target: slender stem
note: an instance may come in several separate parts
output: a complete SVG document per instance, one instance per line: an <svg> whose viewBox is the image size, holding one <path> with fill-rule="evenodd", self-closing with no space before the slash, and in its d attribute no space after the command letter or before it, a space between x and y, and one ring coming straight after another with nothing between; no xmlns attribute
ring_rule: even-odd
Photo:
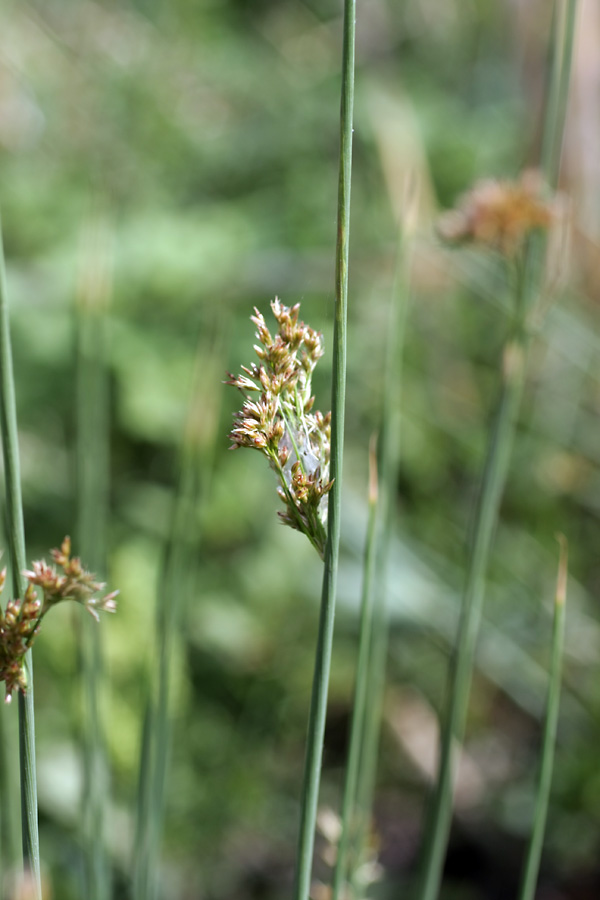
<svg viewBox="0 0 600 900"><path fill-rule="evenodd" d="M380 491L377 506L376 552L377 557L373 622L367 679L367 697L361 762L355 800L357 821L355 866L349 879L356 889L355 877L365 850L372 809L376 776L387 659L389 631L389 615L387 605L387 581L400 457L402 414L401 406L403 357L405 328L410 298L410 277L414 208L417 186L408 182L397 250L393 283L390 297L383 380L383 394L379 446Z"/></svg>
<svg viewBox="0 0 600 900"><path fill-rule="evenodd" d="M16 769L13 771L12 759L14 746L14 759L16 764L16 730L13 735L13 722L9 720L10 710L3 705L0 709L0 796L3 800L0 804L0 891L6 890L2 877L15 870L20 859L20 850L18 846L18 835L20 819L20 814L13 791L15 781Z"/></svg>
<svg viewBox="0 0 600 900"><path fill-rule="evenodd" d="M22 573L26 567L25 542L21 490L16 409L8 304L2 239L0 234L0 418L5 474L7 521L7 533L12 574L13 597L24 597L24 581ZM34 900L40 900L41 896L35 744L33 675L31 651L27 651L24 666L28 686L26 694L19 692L19 727L22 833L24 865L31 875L35 894Z"/></svg>
<svg viewBox="0 0 600 900"><path fill-rule="evenodd" d="M188 589L189 547L193 531L189 519L194 497L195 458L184 445L182 468L174 502L171 525L164 555L158 589L155 626L156 644L156 664L147 700L141 748L140 781L138 795L138 814L134 868L134 900L151 900L158 895L159 881L160 846L165 800L165 790L171 739L170 689L172 669L172 654Z"/></svg>
<svg viewBox="0 0 600 900"><path fill-rule="evenodd" d="M214 372L221 370L225 325L225 321L218 315L215 332L207 338L213 348L208 352L204 341L198 344L190 404L182 442L179 479L173 504L171 521L158 584L155 625L155 662L146 700L140 756L140 776L138 785L136 835L133 865L133 900L153 900L159 892L160 847L164 815L172 726L172 712L170 702L173 653L192 580L194 552L199 535L198 507L208 491L214 453L219 403L206 398L205 384L215 382Z"/></svg>
<svg viewBox="0 0 600 900"><path fill-rule="evenodd" d="M367 713L368 687L368 674L372 641L375 595L374 586L377 546L377 507L378 493L375 448L372 439L369 457L369 492L368 505L369 511L363 573L360 624L360 636L351 730L342 809L341 832L334 875L332 899L338 900L347 877L350 845L355 833L357 824L356 809L356 798L361 760L364 729Z"/></svg>
<svg viewBox="0 0 600 900"><path fill-rule="evenodd" d="M105 310L111 288L110 268L105 229L100 217L96 214L84 234L83 263L76 309L77 344L77 438L76 449L78 538L81 554L95 571L103 573L106 563L106 528L108 513L109 454L108 439L108 380L105 362L106 322ZM82 811L85 864L85 896L91 900L108 900L110 893L110 877L107 863L104 832L108 798L107 769L101 720L99 693L102 664L100 631L91 617L85 615L81 621L81 660L84 714L82 752L84 781Z"/></svg>
<svg viewBox="0 0 600 900"><path fill-rule="evenodd" d="M577 7L577 0L556 0L553 12L552 58L550 72L544 136L541 155L541 165L549 185L553 188L557 186L562 150L571 70Z"/></svg>
<svg viewBox="0 0 600 900"><path fill-rule="evenodd" d="M545 721L543 733L536 801L532 830L524 867L518 900L534 900L535 891L538 875L548 808L554 758L560 699L561 674L564 643L565 609L568 564L567 559L567 542L563 535L559 535L560 555L554 609L551 662Z"/></svg>
<svg viewBox="0 0 600 900"><path fill-rule="evenodd" d="M356 0L344 0L343 48L340 129L340 154L336 256L336 287L333 350L331 445L331 474L333 485L329 495L327 536L315 665L309 717L307 743L302 793L297 865L294 894L295 900L306 900L309 896L326 714L337 583L340 529L346 366L346 337L348 274L354 85L355 31Z"/></svg>
<svg viewBox="0 0 600 900"><path fill-rule="evenodd" d="M456 744L462 741L466 717L472 674L474 653L481 615L486 571L492 539L506 477L524 379L526 348L526 333L522 323L517 322L512 338L507 342L504 353L501 391L499 405L488 451L474 528L474 538L471 549L457 641L449 681L449 706L443 728L438 779L431 810L430 825L426 835L420 898L424 900L434 900L438 893L452 815L452 792Z"/></svg>
<svg viewBox="0 0 600 900"><path fill-rule="evenodd" d="M438 895L452 815L452 790L455 744L462 742L471 682L475 646L482 609L486 573L491 543L505 481L524 379L528 339L526 321L540 286L543 264L544 241L531 239L517 276L513 335L505 345L500 400L485 466L470 555L456 646L449 679L450 695L447 715L442 729L438 778L426 827L418 900L434 900ZM554 19L551 87L546 111L542 166L551 187L556 184L560 162L573 43L576 0L558 0L559 4L568 3L565 20L556 14Z"/></svg>

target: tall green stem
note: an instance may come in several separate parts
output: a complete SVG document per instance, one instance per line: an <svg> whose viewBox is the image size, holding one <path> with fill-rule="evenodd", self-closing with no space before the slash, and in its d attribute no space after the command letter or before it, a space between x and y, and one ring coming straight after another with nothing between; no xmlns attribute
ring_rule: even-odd
<svg viewBox="0 0 600 900"><path fill-rule="evenodd" d="M198 507L208 490L215 443L218 404L207 400L204 389L205 383L214 383L211 374L222 367L224 321L217 319L216 335L212 335L212 350L207 352L205 340L199 343L196 358L196 369L181 451L179 479L173 503L171 522L163 557L158 586L155 625L155 657L146 704L141 745L137 808L135 855L133 863L133 900L153 900L159 893L160 848L165 806L165 798L172 730L171 683L174 651L187 598L191 589L195 543L199 536Z"/></svg>
<svg viewBox="0 0 600 900"><path fill-rule="evenodd" d="M577 6L577 0L556 0L553 13L552 57L546 109L546 118L541 156L541 165L549 185L554 189L557 185L561 158L572 62Z"/></svg>
<svg viewBox="0 0 600 900"><path fill-rule="evenodd" d="M367 715L368 687L368 674L372 644L375 593L374 589L377 543L377 508L378 492L375 450L371 445L369 457L369 494L368 503L369 511L365 552L361 606L359 647L350 740L342 809L341 832L334 875L332 899L339 900L347 876L350 847L356 836L358 822L356 800L363 746L364 727Z"/></svg>
<svg viewBox="0 0 600 900"><path fill-rule="evenodd" d="M110 290L110 271L105 230L99 217L94 217L85 234L87 241L83 251L83 265L76 311L77 343L77 442L76 449L78 542L81 554L96 572L103 573L106 565L106 529L108 513L109 457L108 382L105 357L106 329L106 307ZM83 616L81 622L81 659L84 719L83 724L82 753L84 780L82 811L85 864L85 896L91 900L107 900L110 895L110 880L105 847L105 824L108 795L107 772L99 697L102 662L100 631L90 616Z"/></svg>
<svg viewBox="0 0 600 900"><path fill-rule="evenodd" d="M165 800L165 790L171 739L171 724L170 687L172 671L172 657L189 584L191 528L190 518L195 492L195 457L184 441L182 469L173 507L172 519L158 586L155 627L156 643L156 666L152 673L152 680L147 701L142 739L136 844L136 853L134 863L134 900L151 900L158 895L159 881L160 846Z"/></svg>
<svg viewBox="0 0 600 900"><path fill-rule="evenodd" d="M560 557L554 608L551 662L545 721L543 733L533 826L524 866L518 900L534 900L535 891L538 875L550 793L559 710L561 676L564 641L567 574L567 545L566 540L562 534L559 538L560 546Z"/></svg>
<svg viewBox="0 0 600 900"><path fill-rule="evenodd" d="M307 745L302 792L297 864L294 895L295 900L307 900L310 889L326 713L336 596L340 529L346 367L346 337L348 274L354 85L355 35L356 0L344 0L344 11L340 135L340 154L336 256L336 286L333 349L331 444L331 476L334 483L329 495L328 527L315 664L308 728Z"/></svg>
<svg viewBox="0 0 600 900"><path fill-rule="evenodd" d="M442 730L438 778L426 827L419 900L435 900L439 891L452 814L452 789L455 747L463 738L472 674L474 652L481 614L489 553L505 481L524 379L528 339L527 319L541 284L544 242L536 239L529 242L523 265L517 275L513 332L504 350L500 399L487 456L476 517L456 647L451 668L449 705ZM559 172L575 27L576 0L557 0L553 25L553 47L542 156L543 171L551 187L555 187Z"/></svg>
<svg viewBox="0 0 600 900"><path fill-rule="evenodd" d="M449 705L443 728L438 779L430 816L430 826L427 831L422 873L420 900L435 900L438 893L452 816L452 793L456 745L462 741L464 731L472 674L474 653L481 615L487 566L492 539L505 482L524 379L526 347L527 339L523 321L517 320L513 329L513 334L505 346L500 399L487 456L477 511L458 635L449 681L450 687Z"/></svg>
<svg viewBox="0 0 600 900"><path fill-rule="evenodd" d="M417 185L407 185L389 309L383 381L383 398L379 442L378 465L380 487L377 504L375 597L367 682L366 712L363 730L361 762L355 800L357 821L356 846L356 864L349 880L353 883L365 847L372 809L377 767L379 742L388 650L389 626L389 611L387 605L387 582L394 518L400 456L402 421L401 399L405 328L410 299L410 272Z"/></svg>
<svg viewBox="0 0 600 900"><path fill-rule="evenodd" d="M17 755L16 750L16 729L13 736L13 723L9 718L13 711L4 707L0 711L0 796L3 800L0 804L0 891L4 889L3 877L15 871L20 860L20 850L18 838L20 819L20 812L14 793ZM15 764L13 768L13 755Z"/></svg>
<svg viewBox="0 0 600 900"><path fill-rule="evenodd" d="M406 196L406 204L397 252L386 333L384 370L382 374L383 394L378 454L380 489L370 492L369 515L365 559L357 676L342 813L342 827L334 880L334 900L340 896L345 878L353 885L360 865L370 821L377 762L388 638L388 614L386 602L386 579L398 469L401 422L400 400L404 329L409 296L410 230L408 226L414 198ZM372 472L377 467L373 461Z"/></svg>
<svg viewBox="0 0 600 900"><path fill-rule="evenodd" d="M7 520L7 533L12 576L13 597L23 597L25 588L22 573L26 567L24 528L21 490L15 394L8 304L3 249L0 233L0 421L5 473ZM41 895L35 743L32 653L28 650L24 664L28 687L26 694L19 692L19 727L22 833L24 865L30 874L35 892L35 900L41 900Z"/></svg>

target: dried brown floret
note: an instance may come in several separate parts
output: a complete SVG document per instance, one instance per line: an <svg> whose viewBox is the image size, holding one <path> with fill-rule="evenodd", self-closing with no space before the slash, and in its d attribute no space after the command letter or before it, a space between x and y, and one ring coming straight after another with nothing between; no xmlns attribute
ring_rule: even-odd
<svg viewBox="0 0 600 900"><path fill-rule="evenodd" d="M439 234L450 242L481 244L509 256L517 252L531 233L540 229L549 229L555 217L554 204L546 198L546 189L539 173L527 170L517 182L490 179L479 182L459 200L458 208L447 213L439 221Z"/></svg>
<svg viewBox="0 0 600 900"><path fill-rule="evenodd" d="M10 703L14 690L26 691L27 685L24 659L39 630L42 619L50 609L58 603L67 600L73 600L82 604L97 621L98 611L115 612L117 591L98 597L98 593L106 586L96 580L93 574L84 569L78 557L71 557L71 538L65 537L60 548L52 551L54 562L62 571L42 560L33 562L32 569L23 573L28 583L23 599L12 599L8 601L5 611L0 610L0 681L5 681L5 700ZM5 584L6 569L0 573L0 594ZM38 599L35 586L42 590L42 600Z"/></svg>

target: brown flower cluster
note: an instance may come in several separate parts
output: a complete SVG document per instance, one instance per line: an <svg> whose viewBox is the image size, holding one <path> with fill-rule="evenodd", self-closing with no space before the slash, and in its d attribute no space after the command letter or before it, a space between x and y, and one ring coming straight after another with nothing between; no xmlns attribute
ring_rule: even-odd
<svg viewBox="0 0 600 900"><path fill-rule="evenodd" d="M243 374L237 376L229 375L227 383L237 387L245 397L243 407L235 416L235 424L230 434L233 449L244 447L256 448L266 456L279 478L278 492L287 509L279 514L283 522L304 533L323 557L326 539L327 495L333 483L329 479L330 439L330 416L313 410L314 398L311 394L312 373L323 352L322 335L299 320L299 305L289 308L276 299L270 305L279 327L276 335L272 336L261 313L256 308L251 320L257 327L256 336L259 343L254 348L261 363L242 368ZM259 395L255 401L249 398L251 391Z"/></svg>
<svg viewBox="0 0 600 900"><path fill-rule="evenodd" d="M458 208L445 214L439 222L439 233L446 240L453 242L481 244L508 256L514 255L523 245L527 237L536 230L547 229L552 225L555 215L553 203L544 198L545 188L541 176L536 171L526 171L517 182L487 179L479 182L460 199Z"/></svg>
<svg viewBox="0 0 600 900"><path fill-rule="evenodd" d="M0 608L0 680L5 682L6 702L10 702L15 688L25 692L27 686L25 670L23 665L26 652L31 647L40 627L41 622L47 611L61 601L72 600L81 603L98 621L98 611L115 612L118 590L98 598L96 594L106 586L94 580L94 576L83 568L79 558L71 556L71 539L66 536L60 548L52 551L53 560L62 572L42 560L32 563L32 569L23 573L28 582L23 600L19 599L9 600L4 613ZM6 575L6 568L0 574L0 594L4 586ZM41 588L43 600L39 600L35 587Z"/></svg>
<svg viewBox="0 0 600 900"><path fill-rule="evenodd" d="M0 608L0 680L5 681L5 699L7 703L11 702L13 690L19 689L25 692L27 686L23 660L37 633L41 617L41 604L33 587L29 585L26 590L24 599L9 600L4 613ZM0 574L0 592L3 588L6 576L6 567Z"/></svg>

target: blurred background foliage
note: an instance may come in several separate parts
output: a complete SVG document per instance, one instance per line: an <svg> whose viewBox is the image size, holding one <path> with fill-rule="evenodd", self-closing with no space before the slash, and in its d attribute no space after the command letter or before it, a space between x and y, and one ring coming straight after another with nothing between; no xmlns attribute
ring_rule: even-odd
<svg viewBox="0 0 600 900"><path fill-rule="evenodd" d="M337 171L341 11L339 3L304 0L148 0L7 2L0 12L0 193L12 315L28 555L37 558L75 529L75 307L90 278L103 281L110 404L110 487L105 577L121 591L119 614L101 622L105 667L103 707L112 783L108 836L117 898L127 897L145 685L155 664L154 610L184 444L194 460L186 529L194 577L182 581L184 612L173 665L173 734L163 851L164 898L279 898L290 894L320 579L320 560L300 535L279 526L273 478L257 454L228 453L227 432L240 397L221 380L252 360L252 306L267 312L271 297L302 304L302 316L331 343ZM392 631L374 837L384 872L373 893L395 896L414 868L421 817L462 580L467 536L494 398L495 374L505 329L503 274L494 258L442 249L432 228L438 211L483 176L514 176L537 161L551 8L545 0L367 0L359 4L342 568L322 795L323 807L339 808L355 661L369 435L378 428L384 340L400 209L407 176L420 186L403 386L402 464L397 496L398 519L389 588ZM600 14L594 0L581 0L562 183L571 208L570 254L560 254L552 306L540 323L491 572L444 898L502 898L513 895L531 812L557 553L554 532L566 533L572 549L566 667L557 761L540 898L592 898L600 890L600 738L598 514L600 510L598 269L600 124L598 111ZM77 652L79 609L60 609L48 620L35 651L41 837L44 866L56 900L81 897L79 838L81 696ZM314 377L318 408L329 408L329 355ZM318 844L317 876L328 879L326 835ZM9 740L14 742L16 709L1 711Z"/></svg>

